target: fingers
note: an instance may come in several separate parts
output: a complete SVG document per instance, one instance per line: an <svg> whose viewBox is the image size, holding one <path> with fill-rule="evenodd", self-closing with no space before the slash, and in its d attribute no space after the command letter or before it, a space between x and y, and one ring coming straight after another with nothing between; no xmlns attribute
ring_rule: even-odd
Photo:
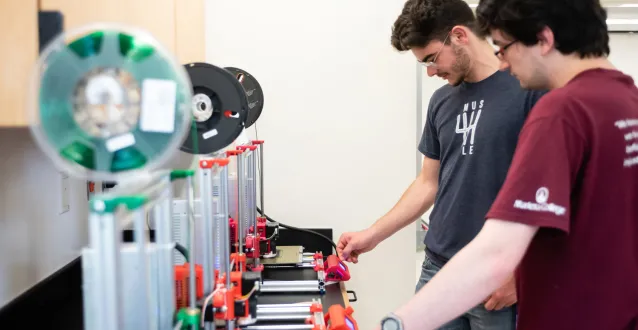
<svg viewBox="0 0 638 330"><path fill-rule="evenodd" d="M505 299L498 300L494 308L495 311L501 310L507 307L509 307L513 305L516 301L515 299L512 299L508 297L509 298Z"/></svg>
<svg viewBox="0 0 638 330"><path fill-rule="evenodd" d="M517 298L516 295L511 295L506 299L505 298L504 303L502 308L504 308L512 306L517 302Z"/></svg>
<svg viewBox="0 0 638 330"><path fill-rule="evenodd" d="M485 309L489 311L497 311L507 307L509 307L516 303L516 296L503 296L496 293L489 297L488 301L484 304Z"/></svg>
<svg viewBox="0 0 638 330"><path fill-rule="evenodd" d="M360 241L355 237L357 237L356 233L345 233L341 235L341 236L337 245L337 255L343 260L353 263L358 263L358 257L360 254Z"/></svg>
<svg viewBox="0 0 638 330"><path fill-rule="evenodd" d="M345 253L343 252L351 238L351 234L349 233L345 233L341 235L337 244L337 255L343 260L347 260L348 262L348 256L343 254Z"/></svg>
<svg viewBox="0 0 638 330"><path fill-rule="evenodd" d="M353 250L353 244L351 244L348 241L342 250L341 255L342 253L342 259L344 259L350 262L352 257L351 254Z"/></svg>
<svg viewBox="0 0 638 330"><path fill-rule="evenodd" d="M491 311L495 310L495 308L498 302L494 297L490 297L487 302L486 302L484 306L486 310Z"/></svg>
<svg viewBox="0 0 638 330"><path fill-rule="evenodd" d="M503 309L505 306L506 308L506 301L500 300L502 301L498 301L494 308L495 312L496 311Z"/></svg>

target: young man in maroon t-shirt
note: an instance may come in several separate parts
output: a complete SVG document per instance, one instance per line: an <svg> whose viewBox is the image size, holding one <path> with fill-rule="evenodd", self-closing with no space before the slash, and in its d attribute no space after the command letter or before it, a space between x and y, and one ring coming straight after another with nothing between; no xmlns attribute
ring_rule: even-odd
<svg viewBox="0 0 638 330"><path fill-rule="evenodd" d="M609 53L606 15L598 0L482 0L476 11L483 32L491 34L504 68L509 68L525 88L551 90L533 108L520 134L517 149L505 182L487 217L487 221L478 236L460 252L407 304L385 319L384 329L434 329L478 303L500 286L512 270L516 270L519 305L518 329L523 330L633 330L638 329L638 91L632 78L617 70L606 58Z"/></svg>

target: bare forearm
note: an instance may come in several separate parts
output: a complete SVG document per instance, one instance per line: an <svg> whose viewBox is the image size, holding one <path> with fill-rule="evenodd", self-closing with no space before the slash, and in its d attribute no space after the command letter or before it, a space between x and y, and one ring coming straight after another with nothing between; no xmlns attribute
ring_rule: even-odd
<svg viewBox="0 0 638 330"><path fill-rule="evenodd" d="M376 238L379 242L384 240L411 223L412 223L433 205L438 188L436 184L429 184L418 177L409 187L394 207L386 214L372 225Z"/></svg>
<svg viewBox="0 0 638 330"><path fill-rule="evenodd" d="M483 300L503 283L509 273L501 269L501 262L496 255L483 254L483 249L469 245L460 252L416 295L404 306L397 311L397 315L402 319L406 330L419 329L435 329L475 306ZM424 316L423 311L437 311Z"/></svg>
<svg viewBox="0 0 638 330"><path fill-rule="evenodd" d="M406 304L397 310L396 314L402 319L406 330L421 329L435 329L455 318L480 303L506 281L520 261L536 230L531 227L498 223L491 223L486 225L478 236L449 261L434 277L430 282L426 285ZM430 311L426 316L423 311Z"/></svg>

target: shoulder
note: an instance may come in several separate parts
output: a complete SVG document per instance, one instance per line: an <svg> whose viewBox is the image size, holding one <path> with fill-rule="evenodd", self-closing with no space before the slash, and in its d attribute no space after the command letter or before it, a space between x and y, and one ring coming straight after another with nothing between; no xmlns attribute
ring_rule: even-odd
<svg viewBox="0 0 638 330"><path fill-rule="evenodd" d="M578 104L578 99L570 89L563 88L550 91L541 97L532 110L524 126L523 131L541 131L546 130L545 134L550 135L557 133L568 131L578 135L585 140L585 135L582 131L579 122L580 112Z"/></svg>
<svg viewBox="0 0 638 330"><path fill-rule="evenodd" d="M526 99L530 100L534 105L536 103L543 97L550 92L547 90L526 90L528 89L524 90L524 91L526 98Z"/></svg>
<svg viewBox="0 0 638 330"><path fill-rule="evenodd" d="M573 94L567 89L556 89L540 95L540 96L534 106L534 108L530 115L530 120L545 119L554 119L564 117L566 113L564 110L570 107L574 102Z"/></svg>
<svg viewBox="0 0 638 330"><path fill-rule="evenodd" d="M454 94L458 88L446 84L436 90L432 95L429 102L428 111L428 117L435 117L439 109L443 107Z"/></svg>
<svg viewBox="0 0 638 330"><path fill-rule="evenodd" d="M484 86L489 92L499 96L502 101L512 101L522 104L526 114L541 97L547 93L547 90L531 90L522 87L519 80L511 74L509 70L505 70L503 71L499 71L495 74L494 79L490 79L490 83Z"/></svg>
<svg viewBox="0 0 638 330"><path fill-rule="evenodd" d="M536 107L539 102L548 92L547 90L524 90L524 104L525 112L528 116L531 113L532 109Z"/></svg>
<svg viewBox="0 0 638 330"><path fill-rule="evenodd" d="M431 98L432 103L440 103L444 101L450 97L458 88L450 85L448 84L444 84L446 85L442 86L436 90L433 94Z"/></svg>
<svg viewBox="0 0 638 330"><path fill-rule="evenodd" d="M496 78L490 86L486 86L491 92L500 97L501 101L505 102L512 107L516 109L526 117L528 116L531 110L536 104L548 91L546 90L535 90L527 89L522 87L519 80L510 73L508 69L503 71L498 71Z"/></svg>

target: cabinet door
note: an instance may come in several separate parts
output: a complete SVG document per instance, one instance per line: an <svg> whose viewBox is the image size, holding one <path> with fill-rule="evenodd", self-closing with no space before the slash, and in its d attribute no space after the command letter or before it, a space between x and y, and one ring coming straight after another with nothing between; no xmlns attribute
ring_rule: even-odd
<svg viewBox="0 0 638 330"><path fill-rule="evenodd" d="M170 52L175 52L175 2L184 0L40 0L40 10L58 10L62 12L64 19L64 29L67 31L87 24L101 22L117 22L135 26L147 30L165 46Z"/></svg>
<svg viewBox="0 0 638 330"><path fill-rule="evenodd" d="M205 5L204 0L176 0L175 16L176 20L176 55L179 61L184 64L195 62L206 62L205 54L206 50L205 37Z"/></svg>
<svg viewBox="0 0 638 330"><path fill-rule="evenodd" d="M0 115L0 127L27 126L26 109L27 103L28 83L32 73L33 66L38 54L37 12L37 0L1 0L0 5Z"/></svg>
<svg viewBox="0 0 638 330"><path fill-rule="evenodd" d="M0 127L27 126L27 102L28 84L38 53L38 24L37 19L38 9L61 11L64 18L64 30L67 31L88 24L98 22L118 22L142 28L148 31L183 63L205 60L204 17L204 0L2 0L0 5L0 44L2 51L0 55Z"/></svg>

